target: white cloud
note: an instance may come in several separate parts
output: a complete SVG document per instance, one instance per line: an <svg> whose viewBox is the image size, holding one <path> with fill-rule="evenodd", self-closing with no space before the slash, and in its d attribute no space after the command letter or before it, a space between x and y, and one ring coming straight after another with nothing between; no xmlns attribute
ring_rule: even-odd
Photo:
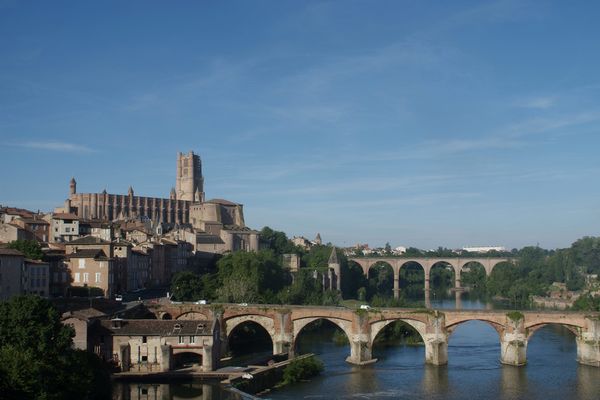
<svg viewBox="0 0 600 400"><path fill-rule="evenodd" d="M515 104L516 106L521 108L540 109L547 109L553 107L557 103L558 99L556 96L540 96L536 97L518 100Z"/></svg>
<svg viewBox="0 0 600 400"><path fill-rule="evenodd" d="M93 152L93 150L86 146L77 144L61 142L57 141L29 141L25 142L19 143L14 144L14 146L50 151L63 152L82 153L86 153Z"/></svg>

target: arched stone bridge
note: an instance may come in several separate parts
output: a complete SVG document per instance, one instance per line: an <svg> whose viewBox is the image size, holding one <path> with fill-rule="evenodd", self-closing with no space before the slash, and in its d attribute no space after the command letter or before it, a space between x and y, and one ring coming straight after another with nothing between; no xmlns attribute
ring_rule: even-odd
<svg viewBox="0 0 600 400"><path fill-rule="evenodd" d="M438 264L451 266L454 270L455 274L455 288L461 289L461 273L464 267L472 263L480 264L485 270L487 276L490 276L494 267L499 264L505 262L513 262L508 258L433 258L419 257L409 258L387 257L354 257L347 260L357 263L363 270L364 275L368 277L370 268L379 263L383 263L388 264L392 268L394 276L394 297L398 298L400 293L399 284L400 269L404 266L410 263L414 263L418 264L423 268L425 275L425 291L426 293L430 290L429 283L431 269Z"/></svg>
<svg viewBox="0 0 600 400"><path fill-rule="evenodd" d="M240 324L251 321L263 327L271 337L274 354L289 352L293 357L295 342L304 327L315 320L324 319L336 324L348 337L351 349L347 361L354 364L362 365L377 361L372 356L372 347L377 334L393 321L402 321L413 327L420 335L425 343L426 363L442 365L447 363L447 350L449 337L457 326L468 321L478 320L489 324L498 332L501 349L500 359L501 363L520 366L526 363L527 340L541 327L548 324L563 325L575 334L577 345L577 358L580 363L600 367L600 313L534 311L514 312L494 310L442 311L423 309L401 309L397 308L358 310L340 307L297 306L216 304L212 305L149 305L150 310L159 318L206 320L218 320L221 326L221 348L226 349L229 335Z"/></svg>

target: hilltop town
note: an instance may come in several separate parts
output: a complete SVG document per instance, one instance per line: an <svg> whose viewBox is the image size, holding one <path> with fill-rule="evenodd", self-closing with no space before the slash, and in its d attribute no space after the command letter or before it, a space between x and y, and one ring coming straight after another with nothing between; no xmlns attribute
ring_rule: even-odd
<svg viewBox="0 0 600 400"><path fill-rule="evenodd" d="M136 196L131 186L127 194L109 194L105 190L99 193L78 193L75 177L70 180L68 196L63 205L48 213L37 212L15 207L0 207L0 260L3 267L0 288L0 301L19 294L35 294L45 297L60 297L93 294L111 298L124 293L152 287L168 285L175 274L190 267L199 266L226 252L259 250L259 232L245 225L242 204L222 199L205 199L201 159L196 153L177 154L176 183L167 198ZM33 256L8 247L8 243L17 241L40 243L41 254Z"/></svg>

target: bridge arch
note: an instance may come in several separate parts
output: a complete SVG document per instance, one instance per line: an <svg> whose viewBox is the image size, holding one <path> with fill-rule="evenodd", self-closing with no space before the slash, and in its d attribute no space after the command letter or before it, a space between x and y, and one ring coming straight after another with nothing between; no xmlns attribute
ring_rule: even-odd
<svg viewBox="0 0 600 400"><path fill-rule="evenodd" d="M418 332L424 342L425 341L426 327L426 323L420 320L404 318L398 319L389 319L385 320L377 321L371 324L371 345L373 345L378 334L386 328L389 325L397 321L403 322L410 326L416 331Z"/></svg>
<svg viewBox="0 0 600 400"><path fill-rule="evenodd" d="M210 318L206 315L198 311L189 311L181 314L176 317L175 319L180 320L207 320Z"/></svg>
<svg viewBox="0 0 600 400"><path fill-rule="evenodd" d="M229 337L235 328L244 323L249 322L253 322L261 326L268 334L273 342L275 342L275 326L273 318L261 315L251 314L249 315L236 316L225 320L226 335Z"/></svg>
<svg viewBox="0 0 600 400"><path fill-rule="evenodd" d="M538 330L547 326L560 326L565 328L571 332L576 338L581 336L582 328L576 325L569 324L557 322L544 322L531 325L526 328L527 336L527 340L530 340Z"/></svg>
<svg viewBox="0 0 600 400"><path fill-rule="evenodd" d="M190 365L202 365L203 357L202 350L200 349L187 348L183 349L178 349L174 348L172 353L173 359L173 365L175 369L184 367Z"/></svg>
<svg viewBox="0 0 600 400"><path fill-rule="evenodd" d="M396 272L394 267L391 263L384 261L378 261L370 266L367 277L369 290L372 292L371 295L382 293L382 294L391 296L394 292L394 281L396 278Z"/></svg>
<svg viewBox="0 0 600 400"><path fill-rule="evenodd" d="M310 317L300 318L292 321L293 329L293 337L291 347L295 348L297 338L304 328L311 323L321 319L326 320L332 323L342 330L350 343L352 339L352 321L347 320L339 318L330 317L324 316L318 316L316 317Z"/></svg>
<svg viewBox="0 0 600 400"><path fill-rule="evenodd" d="M498 334L499 340L502 341L502 335L505 330L505 326L501 323L492 319L487 318L484 317L480 318L468 318L453 322L445 327L448 334L448 340L452 334L456 329L459 326L465 323L473 321L477 321L485 323L492 327Z"/></svg>
<svg viewBox="0 0 600 400"><path fill-rule="evenodd" d="M168 312L160 312L159 314L159 318L157 319L166 320L171 320L173 319L171 314Z"/></svg>

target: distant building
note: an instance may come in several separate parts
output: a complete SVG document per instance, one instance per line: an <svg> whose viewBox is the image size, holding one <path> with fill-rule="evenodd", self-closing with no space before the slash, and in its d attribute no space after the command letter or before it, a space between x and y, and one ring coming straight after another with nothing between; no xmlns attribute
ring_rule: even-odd
<svg viewBox="0 0 600 400"><path fill-rule="evenodd" d="M20 240L35 240L35 236L33 232L14 223L14 221L9 223L0 223L0 243L9 243L13 241Z"/></svg>
<svg viewBox="0 0 600 400"><path fill-rule="evenodd" d="M46 217L50 224L49 229L49 241L53 243L60 243L69 242L79 237L79 217L72 213L56 213L50 214Z"/></svg>
<svg viewBox="0 0 600 400"><path fill-rule="evenodd" d="M482 253L486 253L492 251L497 251L501 252L506 251L506 248L502 246L481 246L477 247L463 247L462 250L468 252Z"/></svg>
<svg viewBox="0 0 600 400"><path fill-rule="evenodd" d="M396 246L392 251L393 254L395 255L399 255L404 254L407 250L407 248L403 246Z"/></svg>
<svg viewBox="0 0 600 400"><path fill-rule="evenodd" d="M49 228L50 224L45 220L41 218L37 213L33 218L20 217L13 219L12 223L30 232L35 236L35 240L39 242L46 243L49 241Z"/></svg>
<svg viewBox="0 0 600 400"><path fill-rule="evenodd" d="M313 244L311 241L301 236L297 237L298 236L294 236L291 240L293 244L307 250L311 248Z"/></svg>
<svg viewBox="0 0 600 400"><path fill-rule="evenodd" d="M55 210L56 214L63 217L69 215L81 220L125 221L138 220L150 222L153 228L159 227L162 234L163 224L167 224L172 229L186 230L191 234L180 234L193 245L195 250L217 253L240 250L255 251L259 249L259 232L245 226L243 211L243 205L223 199L216 199L205 201L204 182L200 157L192 152L187 154L177 153L177 167L176 186L171 191L169 198L159 198L136 196L131 186L127 195L108 194L105 190L99 193L77 193L77 184L74 178L70 181L69 197L65 202L63 207ZM66 234L71 232L70 227L59 225L57 218L52 217L53 222L50 228L50 238L55 241L68 241L74 239ZM140 232L130 232L128 239L138 243L149 240L156 233L136 227ZM92 233L91 229L86 228L85 234ZM180 236L170 236L178 240Z"/></svg>
<svg viewBox="0 0 600 400"><path fill-rule="evenodd" d="M25 259L24 264L24 271L23 294L32 294L47 298L50 294L49 285L49 265L46 261Z"/></svg>
<svg viewBox="0 0 600 400"><path fill-rule="evenodd" d="M8 300L12 297L22 294L24 289L23 284L24 278L25 258L23 254L17 250L6 248L0 248L0 301Z"/></svg>
<svg viewBox="0 0 600 400"><path fill-rule="evenodd" d="M317 245L322 245L322 241L320 233L317 233L316 238L315 236L314 244Z"/></svg>

